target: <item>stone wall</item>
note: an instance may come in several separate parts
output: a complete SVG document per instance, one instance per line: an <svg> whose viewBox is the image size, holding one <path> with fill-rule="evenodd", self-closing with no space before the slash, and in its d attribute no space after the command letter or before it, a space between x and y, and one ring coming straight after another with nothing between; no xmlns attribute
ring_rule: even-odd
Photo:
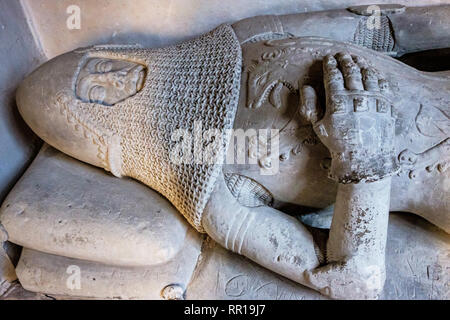
<svg viewBox="0 0 450 320"><path fill-rule="evenodd" d="M449 0L291 0L151 0L135 0L131 1L119 0L98 0L94 1L84 0L22 0L33 21L47 57L51 58L64 52L72 50L78 47L101 43L139 43L148 47L158 47L178 42L206 32L224 22L233 22L252 16L268 14L284 14L345 8L352 5L360 5L378 3L396 3L412 6L418 6L448 4ZM80 9L81 22L80 29L69 30L66 23L69 16L66 11L70 5L77 5Z"/></svg>
<svg viewBox="0 0 450 320"><path fill-rule="evenodd" d="M31 71L43 61L44 57L36 45L19 1L0 0L0 117L0 203L26 168L29 162L34 156L40 145L40 141L25 124L18 113L15 103L15 91L17 86L27 73Z"/></svg>

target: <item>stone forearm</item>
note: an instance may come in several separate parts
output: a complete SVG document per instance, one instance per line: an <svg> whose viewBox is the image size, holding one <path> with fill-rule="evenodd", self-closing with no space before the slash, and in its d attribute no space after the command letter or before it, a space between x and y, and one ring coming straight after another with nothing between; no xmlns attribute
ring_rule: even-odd
<svg viewBox="0 0 450 320"><path fill-rule="evenodd" d="M386 276L385 267L385 251L387 235L391 178L386 178L375 182L354 184L339 184L334 214L327 245L327 264L314 270L305 272L306 285L319 291L324 294L337 299L377 299L383 288Z"/></svg>
<svg viewBox="0 0 450 320"><path fill-rule="evenodd" d="M305 270L311 270L319 265L313 238L307 229L296 219L274 209L266 206L251 208L242 206L236 201L223 183L219 183L220 185L208 203L202 219L203 226L209 236L226 248L232 251L245 256L263 266L296 282L304 283L303 274Z"/></svg>
<svg viewBox="0 0 450 320"><path fill-rule="evenodd" d="M355 13L345 9L302 13L277 16L273 15L253 17L236 22L233 27L241 43L257 39L270 39L271 35L292 35L296 37L313 36L324 37L339 41L356 42L364 40L357 35L364 36L365 32L370 32L363 28L367 16ZM381 16L382 27L387 28L386 33L391 35L390 42L379 48L380 43L376 43L377 48L370 48L375 50L389 52L401 55L405 53L438 48L450 47L450 23L446 18L450 13L450 6L445 6L403 8L401 5L398 10L392 10ZM434 30L427 38L416 31L419 26L427 26L427 30ZM364 46L368 46L370 41L363 41Z"/></svg>
<svg viewBox="0 0 450 320"><path fill-rule="evenodd" d="M361 259L362 262L372 265L384 265L389 210L391 178L386 178L375 182L354 184L339 184L335 207L327 248L327 256L328 262L344 261L352 258Z"/></svg>

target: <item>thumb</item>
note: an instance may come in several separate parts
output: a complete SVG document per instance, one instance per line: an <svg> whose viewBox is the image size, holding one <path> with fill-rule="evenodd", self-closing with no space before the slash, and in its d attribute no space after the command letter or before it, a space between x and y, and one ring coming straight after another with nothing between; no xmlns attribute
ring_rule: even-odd
<svg viewBox="0 0 450 320"><path fill-rule="evenodd" d="M317 95L315 89L312 87L307 85L300 88L300 107L299 112L303 119L314 124L319 120L319 108Z"/></svg>

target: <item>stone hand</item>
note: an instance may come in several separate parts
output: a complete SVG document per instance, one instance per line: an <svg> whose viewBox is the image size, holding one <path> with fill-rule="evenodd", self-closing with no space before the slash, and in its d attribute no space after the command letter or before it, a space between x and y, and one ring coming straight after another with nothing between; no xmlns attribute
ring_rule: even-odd
<svg viewBox="0 0 450 320"><path fill-rule="evenodd" d="M391 177L369 183L345 184L339 184L331 227L326 247L326 259L327 265L306 271L304 275L306 285L334 298L361 299L375 299L382 291L385 279L385 251L387 235L389 208L389 201L391 186Z"/></svg>
<svg viewBox="0 0 450 320"><path fill-rule="evenodd" d="M385 279L385 268L374 265L365 265L360 262L357 262L353 259L343 262L336 262L330 263L322 267L312 270L305 271L305 277L306 285L333 299L377 299L382 291Z"/></svg>
<svg viewBox="0 0 450 320"><path fill-rule="evenodd" d="M322 111L318 105L316 91L311 86L302 86L301 91L301 101L300 114L313 125L314 130L322 142L330 151L332 158L332 164L330 170L330 177L340 183L353 183L363 181L375 181L390 176L398 170L393 149L395 130L395 120L392 115L389 83L374 70L363 58L345 53L339 53L335 56L327 55L323 61L324 84L326 95L326 110Z"/></svg>

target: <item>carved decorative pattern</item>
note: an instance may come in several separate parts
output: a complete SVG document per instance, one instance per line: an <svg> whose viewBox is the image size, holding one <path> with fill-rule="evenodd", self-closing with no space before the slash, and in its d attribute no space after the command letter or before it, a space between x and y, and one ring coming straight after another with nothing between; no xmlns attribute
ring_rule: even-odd
<svg viewBox="0 0 450 320"><path fill-rule="evenodd" d="M450 134L450 118L448 114L448 110L446 111L438 107L434 106L421 105L417 115L416 114L415 122L417 130L423 135L429 137L436 137L441 136L448 137Z"/></svg>
<svg viewBox="0 0 450 320"><path fill-rule="evenodd" d="M408 171L408 175L411 180L417 177L417 173L421 171L425 171L430 173L434 171L441 173L445 172L450 166L450 137L440 143L422 153L415 153L407 149L401 152L398 157L400 165L403 167L404 171Z"/></svg>
<svg viewBox="0 0 450 320"><path fill-rule="evenodd" d="M297 93L297 89L295 87L290 81L286 79L286 70L289 64L289 58L296 49L296 47L284 45L283 47L263 52L260 58L248 67L248 86L247 107L252 108L260 108L269 98L269 101L274 107L279 108L281 107L281 99L280 95L282 87L285 87L293 93ZM267 46L273 47L273 43L270 41L266 41Z"/></svg>
<svg viewBox="0 0 450 320"><path fill-rule="evenodd" d="M101 162L105 169L110 170L108 160L107 162L108 148L106 143L107 137L89 126L78 117L76 113L72 112L70 106L69 106L72 101L69 97L73 93L65 91L60 91L62 92L57 93L55 99L55 105L59 107L60 113L65 119L69 126L72 126L76 132L80 132L85 139L90 139L92 143L98 147L97 157Z"/></svg>
<svg viewBox="0 0 450 320"><path fill-rule="evenodd" d="M263 186L254 180L245 176L238 174L226 173L224 177L229 190L239 203L247 207L255 207L267 205L272 205L273 201L273 197L271 193Z"/></svg>
<svg viewBox="0 0 450 320"><path fill-rule="evenodd" d="M251 64L246 68L248 74L247 81L247 107L253 109L257 109L262 107L266 103L278 109L280 109L284 100L282 94L292 94L298 96L298 83L299 77L296 70L301 69L304 64L302 58L306 53L310 61L319 60L331 52L332 43L321 39L320 43L324 48L318 49L314 46L310 46L307 40L303 41L298 38L287 38L282 40L274 39L263 42L264 48L258 59L252 60ZM289 159L290 155L298 155L303 149L304 145L314 145L318 143L317 138L313 133L310 138L299 143L284 147L280 154L279 159L281 162L285 162ZM263 159L254 146L264 146L264 141L257 141L257 136L250 139L249 150L249 158L258 159L260 167L264 167L264 160L271 160L269 159ZM286 131L288 125L280 129L280 134ZM298 112L293 115L288 124L298 115ZM284 87L288 90L283 91ZM303 63L299 63L300 59Z"/></svg>
<svg viewBox="0 0 450 320"><path fill-rule="evenodd" d="M376 51L385 52L392 52L394 48L395 42L393 31L391 25L390 19L385 16L379 16L379 26L373 25L369 19L374 19L371 17L363 17L359 22L356 30L354 36L353 43L372 49Z"/></svg>
<svg viewBox="0 0 450 320"><path fill-rule="evenodd" d="M212 163L191 161L177 162L182 154L174 154L180 141L174 140L172 134L179 129L196 134L199 127L194 124L200 120L204 131L211 129L230 134L238 102L241 71L241 48L235 34L229 25L222 25L214 30L196 39L178 45L157 49L141 50L118 47L95 47L93 52L88 51L87 58L100 58L132 61L146 67L148 71L144 86L138 93L108 108L91 103L85 103L78 100L77 113L87 123L94 123L96 128L109 129L120 139L120 174L140 181L163 195L183 214L190 224L200 232L204 232L201 223L202 214L222 167L223 157L219 157ZM218 152L227 148L228 138L224 137L219 142Z"/></svg>

